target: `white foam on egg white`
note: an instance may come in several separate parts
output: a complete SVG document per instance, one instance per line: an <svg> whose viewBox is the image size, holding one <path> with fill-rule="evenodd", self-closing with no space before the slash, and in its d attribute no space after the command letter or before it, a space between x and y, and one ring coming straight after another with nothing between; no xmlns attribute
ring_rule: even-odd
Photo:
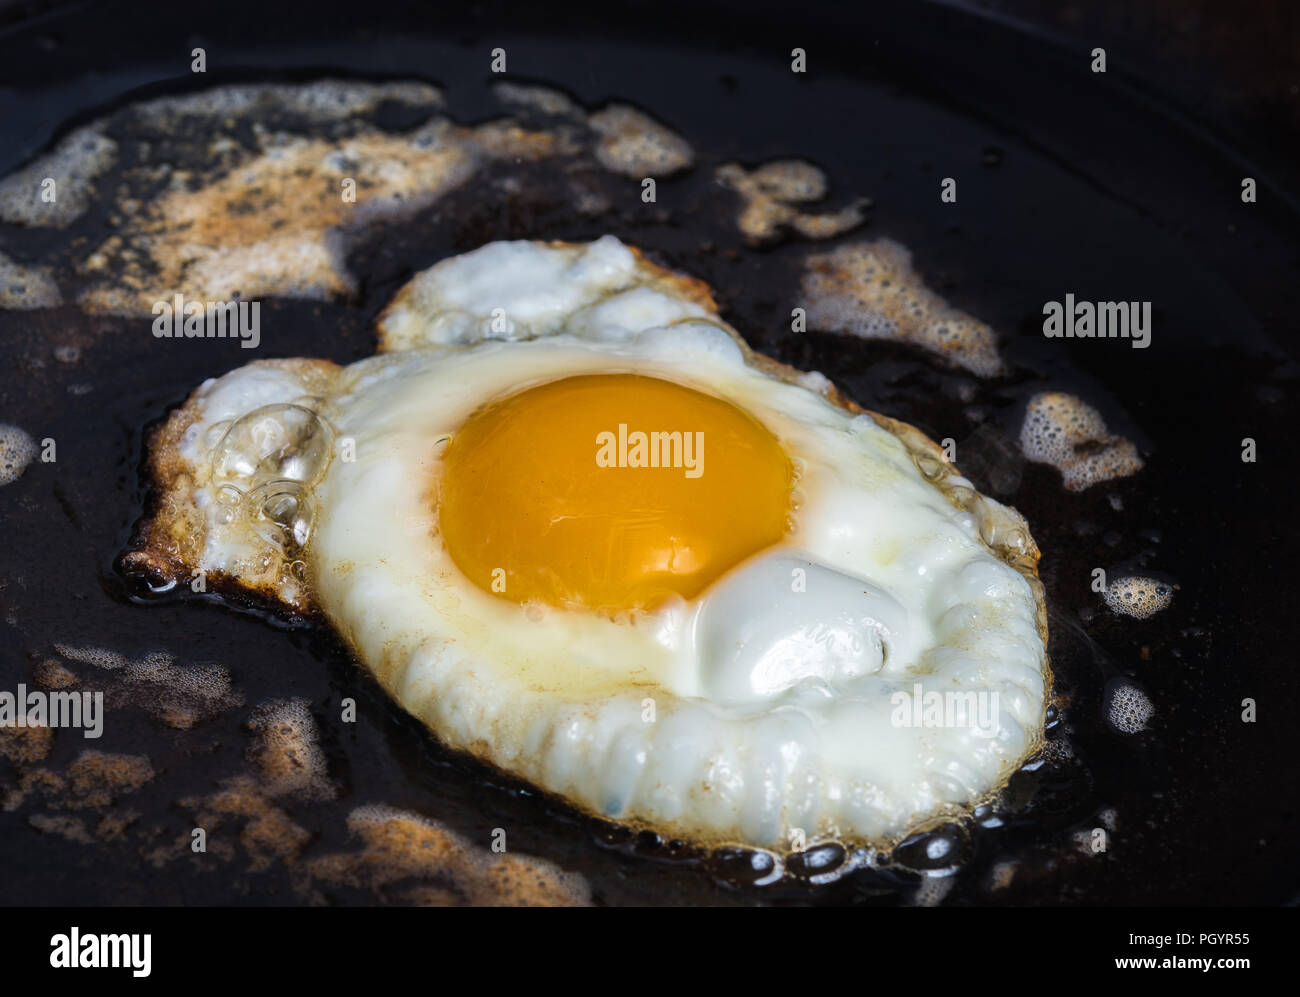
<svg viewBox="0 0 1300 997"><path fill-rule="evenodd" d="M739 346L697 304L637 284L635 259L609 237L583 248L501 243L442 263L416 278L400 315L390 310L389 353L342 368L320 410L339 436L355 441L355 460L334 459L311 491L317 517L306 557L315 601L392 696L443 739L601 816L651 825L700 840L788 846L792 834L882 843L988 796L1032 750L1041 731L1047 680L1035 598L1026 579L983 544L973 515L957 509L921 474L904 444L868 416L851 414L817 393L825 379L789 384L749 366ZM628 371L667 378L729 400L769 427L799 468L794 526L783 542L744 561L693 600L677 599L629 624L582 612L522 607L479 589L452 562L437 536L438 440L451 436L482 403L528 385L581 374ZM240 407L292 400L305 390L301 380L267 375L252 364L207 388L209 403L222 419L236 418ZM991 725L913 726L898 704L918 692L971 693L997 702ZM495 336L484 320L503 301L520 336Z"/></svg>

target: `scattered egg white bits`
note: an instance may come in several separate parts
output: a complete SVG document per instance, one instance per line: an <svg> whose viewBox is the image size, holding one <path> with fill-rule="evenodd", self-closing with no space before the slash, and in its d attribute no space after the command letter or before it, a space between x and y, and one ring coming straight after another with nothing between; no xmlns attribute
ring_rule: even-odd
<svg viewBox="0 0 1300 997"><path fill-rule="evenodd" d="M514 116L463 127L447 116L440 91L416 80L375 83L328 79L302 84L237 84L123 105L64 139L50 152L0 182L0 220L21 225L62 227L84 213L93 196L103 204L106 231L98 245L70 247L78 262L55 273L67 296L87 312L134 316L151 315L154 304L181 289L190 300L219 301L276 296L324 300L354 293L358 280L348 265L348 250L378 222L404 219L466 185L493 164L551 161L549 185L565 189L576 210L593 216L609 210L608 192L583 180L610 171L632 177L667 177L691 166L694 152L680 136L636 109L616 104L592 114L556 91L502 83L495 91ZM50 301L49 286L31 278L24 293L9 292L10 308L31 300ZM393 130L381 115L389 104L402 105L406 117L425 119L402 130ZM111 190L96 191L100 178L119 163ZM519 192L525 180L505 176L500 189ZM54 198L47 197L46 179L54 180Z"/></svg>
<svg viewBox="0 0 1300 997"><path fill-rule="evenodd" d="M180 286L191 300L225 300L280 295L321 299L350 292L355 281L346 266L344 230L413 212L466 182L486 157L473 141L438 118L429 125L398 136L367 127L342 140L281 133L261 137L263 149L252 155L243 150L232 168L197 183L173 171L173 182L123 223L121 234L109 238L87 257L82 269L87 278L109 269L121 275L90 287L80 298L86 310L119 314L149 314L155 302ZM343 182L354 179L353 200L345 200ZM137 257L150 261L152 268L142 268Z"/></svg>
<svg viewBox="0 0 1300 997"><path fill-rule="evenodd" d="M1061 392L1048 392L1035 395L1028 404L1020 437L1021 449L1027 460L1051 465L1060 470L1066 490L1081 491L1097 483L1133 475L1144 467L1135 445L1125 438L1110 434L1100 413L1077 397Z"/></svg>
<svg viewBox="0 0 1300 997"><path fill-rule="evenodd" d="M1170 583L1158 579L1136 576L1127 576L1110 580L1102 596L1108 607L1116 613L1140 619L1147 619L1172 604L1175 589Z"/></svg>
<svg viewBox="0 0 1300 997"><path fill-rule="evenodd" d="M691 166L694 158L690 145L682 138L647 115L627 105L613 104L589 117L588 124L600 137L595 150L597 160L607 169L635 179L667 177Z"/></svg>
<svg viewBox="0 0 1300 997"><path fill-rule="evenodd" d="M61 294L48 269L44 267L22 265L0 252L0 309L17 310L29 310L54 307L61 303Z"/></svg>
<svg viewBox="0 0 1300 997"><path fill-rule="evenodd" d="M97 122L71 132L50 151L19 170L0 180L0 219L7 223L36 227L64 227L81 215L89 205L94 194L97 179L111 168L117 157L117 144L103 133L103 122ZM52 192L47 184L47 179L54 182Z"/></svg>
<svg viewBox="0 0 1300 997"><path fill-rule="evenodd" d="M791 834L888 843L931 820L961 812L995 792L1039 743L1048 688L1045 612L1034 568L1038 555L1023 518L975 492L918 430L839 402L825 378L798 374L756 355L706 307L695 282L662 273L609 237L585 247L516 243L490 246L414 278L380 322L387 352L339 370L251 364L201 388L159 441L176 452L190 485L172 492L207 510L218 482L213 437L301 394L318 395L312 411L353 449L351 459L334 458L300 488L314 518L302 551L306 583L291 593L321 610L392 697L443 740L596 814L704 842L788 846ZM495 400L520 397L522 388L574 391L574 385L609 384L602 376L646 379L616 393L669 390L726 404L772 438L793 482L774 542L722 567L718 577L631 614L514 598L469 575L453 555L445 511L458 501L446 454ZM503 489L480 496L488 521L506 527L534 511L528 500L556 486L521 469L555 466L549 448L589 443L544 425L538 452L507 453L499 465L514 475ZM186 552L242 571L228 548L243 536L205 515L193 518L202 543ZM968 694L983 718L924 720L925 694ZM235 479L248 488L265 461L283 456L260 446ZM517 331L502 339L482 320L504 306ZM728 516L745 518L760 497L744 490ZM729 456L710 449L705 435L703 480ZM443 321L450 309L470 316L459 326ZM254 560L253 588L268 590ZM608 555L592 547L580 564ZM253 437L278 438L274 425ZM667 327L643 324L677 315ZM172 466L156 450L154 467ZM588 412L575 402L557 411Z"/></svg>
<svg viewBox="0 0 1300 997"><path fill-rule="evenodd" d="M11 484L20 477L37 454L38 450L35 440L18 426L6 423L0 423L0 486Z"/></svg>
<svg viewBox="0 0 1300 997"><path fill-rule="evenodd" d="M909 250L891 240L882 239L867 243L853 243L807 257L802 283L802 299L809 328L853 335L868 339L883 339L912 344L983 377L996 376L1005 370L997 349L997 336L989 326L954 308L926 286L913 267Z"/></svg>
<svg viewBox="0 0 1300 997"><path fill-rule="evenodd" d="M816 213L800 210L796 205L817 201L827 195L826 175L815 165L799 160L778 160L760 166L749 172L737 163L723 164L714 172L717 180L737 193L743 202L737 218L738 227L749 242L759 244L775 241L786 229L792 229L807 238L824 239L840 235L865 222L869 198L859 198L837 211Z"/></svg>

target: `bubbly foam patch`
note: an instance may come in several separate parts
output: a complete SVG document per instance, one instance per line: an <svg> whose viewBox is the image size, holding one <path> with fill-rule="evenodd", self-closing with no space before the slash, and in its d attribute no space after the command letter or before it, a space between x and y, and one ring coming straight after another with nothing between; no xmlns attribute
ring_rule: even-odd
<svg viewBox="0 0 1300 997"><path fill-rule="evenodd" d="M155 779L156 773L147 755L85 750L63 766L50 763L56 731L46 726L0 727L0 757L10 760L18 777L14 782L4 778L8 773L0 772L0 811L14 811L28 802L54 811L93 810L100 814L97 834L105 840L116 835L137 816L117 805L120 799L133 793ZM44 690L76 688L78 678L61 663L49 658L33 668L35 686ZM31 815L28 822L39 830L78 838L80 822L40 813ZM105 694L105 709L112 710L111 695ZM89 691L101 691L98 685Z"/></svg>
<svg viewBox="0 0 1300 997"><path fill-rule="evenodd" d="M45 834L55 834L75 844L92 844L95 840L89 832L83 820L65 815L33 814L28 817L27 821L30 826Z"/></svg>
<svg viewBox="0 0 1300 997"><path fill-rule="evenodd" d="M141 709L175 729L190 729L202 721L243 704L243 697L232 690L229 670L213 663L179 667L171 655L164 652L153 652L133 660L118 652L102 648L88 647L80 648L56 643L56 650L66 659L115 673L110 680L94 682L95 688L104 691L107 705L112 709L127 705ZM38 680L48 688L60 683L65 687L77 682L76 676L55 662L47 662L38 673Z"/></svg>
<svg viewBox="0 0 1300 997"><path fill-rule="evenodd" d="M121 271L121 278L98 285L83 297L88 310L130 314L148 314L156 300L169 300L173 289L181 287L191 300L226 300L274 295L319 298L350 292L354 280L326 234L352 222L407 215L468 180L480 159L470 142L438 124L402 137L371 130L340 141L278 135L264 138L262 152L200 186L192 187L189 178L174 172L172 185L125 223L122 235L111 237L85 260L85 275ZM355 179L355 203L343 198L344 180Z"/></svg>
<svg viewBox="0 0 1300 997"><path fill-rule="evenodd" d="M61 303L61 294L47 267L23 266L0 252L0 309L21 310L54 307Z"/></svg>
<svg viewBox="0 0 1300 997"><path fill-rule="evenodd" d="M312 834L292 818L286 809L270 796L259 779L246 773L223 780L219 790L206 796L185 798L179 801L180 806L191 813L195 824L207 832L207 853L230 863L236 856L235 841L248 859L250 871L260 872L279 864L292 865L311 841ZM155 865L160 866L183 857L189 849L189 833L154 850L151 857Z"/></svg>
<svg viewBox="0 0 1300 997"><path fill-rule="evenodd" d="M54 659L46 659L33 668L33 675L36 682L40 687L47 690L72 688L77 684L78 680L76 675L62 663Z"/></svg>
<svg viewBox="0 0 1300 997"><path fill-rule="evenodd" d="M191 301L219 302L275 296L321 299L347 296L358 286L346 262L349 247L377 222L404 219L475 179L493 162L555 161L557 182L567 188L578 211L599 214L610 207L602 194L579 181L573 159L627 176L664 177L690 167L694 156L689 144L665 126L627 105L613 105L590 115L567 96L544 88L500 83L493 92L517 116L461 127L445 115L440 91L418 82L370 83L328 80L310 84L241 84L125 106L70 137L41 161L0 183L0 217L28 224L64 224L84 211L95 177L120 157L125 166L106 207L108 236L90 248L70 247L75 269L55 275L68 294L90 312L150 316L154 305L180 291ZM57 301L58 287L42 272L11 273L10 307L32 307ZM380 121L380 110L394 102L427 118L406 131L390 131ZM38 181L48 174L69 175L53 206L36 201Z"/></svg>
<svg viewBox="0 0 1300 997"><path fill-rule="evenodd" d="M332 798L336 790L329 780L325 755L319 744L318 730L308 702L302 699L288 699L260 705L248 725L255 734L255 740L249 751L249 758L261 775L268 793L276 797L287 795L308 799Z"/></svg>
<svg viewBox="0 0 1300 997"><path fill-rule="evenodd" d="M1035 395L1029 402L1020 436L1021 449L1027 460L1051 465L1060 470L1066 490L1081 491L1097 483L1135 474L1144 466L1135 445L1125 438L1110 434L1100 413L1077 397L1061 392L1048 392Z"/></svg>
<svg viewBox="0 0 1300 997"><path fill-rule="evenodd" d="M338 789L329 777L327 761L319 742L318 728L305 699L283 699L260 704L246 725L252 736L244 757L250 769L223 780L216 792L179 801L183 807L193 813L197 824L209 832L209 849L228 862L236 856L228 832L236 829L239 847L250 859L253 872L267 869L279 864L294 865L314 836L290 814L289 806L333 798ZM159 849L153 858L158 865L171 861L186 848L183 838L167 849Z"/></svg>
<svg viewBox="0 0 1300 997"><path fill-rule="evenodd" d="M1104 707L1108 721L1115 729L1125 734L1135 734L1144 730L1155 713L1155 709L1147 694L1136 685L1125 679L1117 679L1108 684L1104 694Z"/></svg>
<svg viewBox="0 0 1300 997"><path fill-rule="evenodd" d="M356 809L348 819L348 828L362 843L355 851L326 855L305 865L300 861L315 835L294 818L287 807L335 796L316 724L305 699L263 702L249 718L248 769L224 779L214 792L177 801L206 834L207 853L195 855L189 825L174 837L159 839L160 826L143 822L139 811L130 808L132 795L159 777L147 755L84 750L62 768L49 763L56 732L47 727L0 727L0 756L16 768L17 783L0 782L0 811L11 812L26 804L37 807L25 819L33 830L85 846L118 841L158 869L180 862L224 862L256 874L280 865L288 870L293 887L305 902L328 902L321 889L349 885L371 890L379 901L415 904L531 905L589 905L592 897L584 879L543 860L511 851L500 854L474 844L432 820L377 804ZM109 648L57 645L62 658L107 672L117 684L132 676L143 685L154 679L168 687L219 700L230 682L223 668L174 667L168 655L157 653L135 659ZM60 661L48 658L34 668L35 682L43 689L76 688L79 677ZM109 694L105 704L113 710L115 697Z"/></svg>
<svg viewBox="0 0 1300 997"><path fill-rule="evenodd" d="M96 667L108 670L116 670L126 667L128 660L125 655L108 649L92 647L80 648L69 645L56 643L55 648L66 659L92 665Z"/></svg>
<svg viewBox="0 0 1300 997"><path fill-rule="evenodd" d="M508 851L499 854L474 844L439 823L419 815L384 805L370 805L356 808L348 818L348 829L361 843L356 851L323 856L310 862L308 870L313 879L323 884L372 890L381 900L430 905L519 906L590 906L590 890L583 878L541 859Z"/></svg>
<svg viewBox="0 0 1300 997"><path fill-rule="evenodd" d="M20 477L37 454L37 446L33 438L20 428L12 424L0 423L0 486L12 483Z"/></svg>
<svg viewBox="0 0 1300 997"><path fill-rule="evenodd" d="M615 104L591 115L587 123L600 137L595 150L596 160L607 169L636 179L666 177L690 167L693 161L693 151L686 141L658 122L632 107Z"/></svg>
<svg viewBox="0 0 1300 997"><path fill-rule="evenodd" d="M898 243L883 239L872 242L848 244L826 253L812 254L807 258L802 283L802 299L810 329L849 334L868 339L885 339L915 345L981 376L995 376L1003 371L995 334L989 326L947 304L941 297L929 289L913 268L910 253Z"/></svg>
<svg viewBox="0 0 1300 997"><path fill-rule="evenodd" d="M209 833L207 853L195 856L189 827L172 840L159 841L159 826L141 827L138 812L129 808L129 796L157 777L148 756L84 751L63 769L40 763L50 754L53 732L45 728L24 728L20 739L9 737L7 728L0 728L0 752L16 763L19 777L16 787L5 786L0 806L11 811L30 799L54 813L33 813L27 822L36 829L85 845L101 841L126 841L138 848L143 858L158 868L177 861L233 860L236 840L251 861L250 871L261 871L277 861L292 862L311 840L311 833L297 825L272 797L276 792L293 799L316 799L323 765L310 723L303 718L301 703L269 703L253 717L254 738L247 755L255 770L223 780L219 789L207 796L178 801L194 814L194 825ZM107 648L58 646L62 657L108 672L108 679L87 684L105 691L105 706L110 712L126 705L141 706L164 718L176 711L175 696L182 693L205 702L207 707L195 707L192 698L186 708L225 708L243 701L228 694L229 678L218 666L177 668L164 653L147 654L137 660ZM75 688L81 681L65 664L50 658L34 668L35 683L45 689ZM92 810L94 824L58 812L70 810Z"/></svg>
<svg viewBox="0 0 1300 997"><path fill-rule="evenodd" d="M158 128L171 129L188 117L217 120L232 117L241 118L289 112L315 123L334 122L375 111L385 102L403 103L409 107L440 108L443 103L441 90L416 81L376 83L348 80L323 80L307 84L254 83L229 85L195 93L157 98L137 105L134 109L141 119Z"/></svg>
<svg viewBox="0 0 1300 997"><path fill-rule="evenodd" d="M828 187L825 174L815 165L800 160L777 160L748 171L738 164L730 163L720 166L715 173L717 179L741 196L741 209L737 217L737 225L747 240L755 245L775 241L787 230L792 230L809 239L826 239L842 234L862 224L871 201L866 198L857 198L837 211L818 213L803 211L798 205L818 201L826 196Z"/></svg>
<svg viewBox="0 0 1300 997"><path fill-rule="evenodd" d="M1127 576L1110 581L1103 595L1105 602L1114 612L1140 619L1145 619L1168 607L1173 601L1174 589L1170 583L1157 579L1135 576Z"/></svg>
<svg viewBox="0 0 1300 997"><path fill-rule="evenodd" d="M23 168L0 181L0 221L34 227L63 227L81 215L96 194L96 180L112 166L117 157L117 144L103 133L103 122L97 122L71 132L50 151ZM52 201L46 193L50 188L44 183L48 178L54 181Z"/></svg>
<svg viewBox="0 0 1300 997"><path fill-rule="evenodd" d="M156 772L147 756L84 750L67 769L66 792L61 804L67 808L108 807L120 796L132 793L154 779Z"/></svg>
<svg viewBox="0 0 1300 997"><path fill-rule="evenodd" d="M44 759L49 755L53 742L53 730L45 726L0 726L0 756L8 759L17 765L30 764ZM0 809L10 809L7 805Z"/></svg>

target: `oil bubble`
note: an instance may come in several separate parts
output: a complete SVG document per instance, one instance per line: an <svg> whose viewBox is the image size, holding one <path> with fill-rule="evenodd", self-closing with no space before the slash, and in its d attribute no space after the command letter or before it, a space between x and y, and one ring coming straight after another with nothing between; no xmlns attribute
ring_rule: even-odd
<svg viewBox="0 0 1300 997"><path fill-rule="evenodd" d="M893 854L893 863L906 869L922 873L954 868L963 864L969 859L972 846L968 830L957 824L946 824L939 827L912 835L897 846Z"/></svg>

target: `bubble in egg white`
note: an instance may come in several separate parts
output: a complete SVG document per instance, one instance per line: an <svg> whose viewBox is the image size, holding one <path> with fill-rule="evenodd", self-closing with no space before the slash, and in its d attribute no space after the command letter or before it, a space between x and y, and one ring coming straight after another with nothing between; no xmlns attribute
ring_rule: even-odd
<svg viewBox="0 0 1300 997"><path fill-rule="evenodd" d="M232 423L217 446L213 461L214 475L219 478L247 478L255 485L278 480L309 482L318 479L328 461L331 441L329 425L310 409L294 404L274 404L260 407Z"/></svg>
<svg viewBox="0 0 1300 997"><path fill-rule="evenodd" d="M213 474L224 481L217 489L218 506L211 514L217 524L231 524L240 514L246 518L255 534L284 554L302 549L309 539L315 512L307 488L322 475L329 461L333 434L328 423L312 410L299 404L278 403L260 407L230 424L213 451Z"/></svg>

